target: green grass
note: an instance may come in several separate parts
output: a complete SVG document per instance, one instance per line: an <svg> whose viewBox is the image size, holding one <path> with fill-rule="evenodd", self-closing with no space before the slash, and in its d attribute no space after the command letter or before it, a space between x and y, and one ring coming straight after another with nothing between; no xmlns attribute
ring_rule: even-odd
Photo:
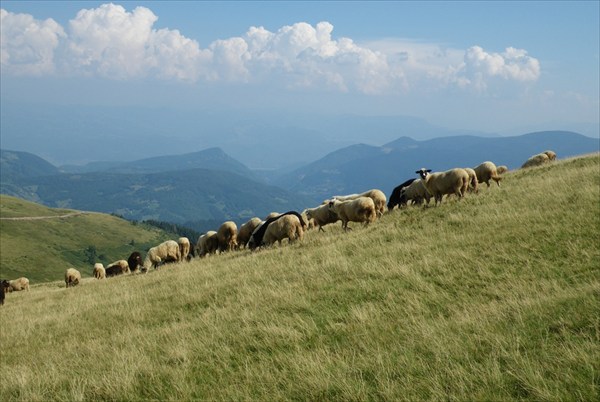
<svg viewBox="0 0 600 402"><path fill-rule="evenodd" d="M88 263L85 251L90 245L96 248L98 262L108 263L120 259L126 259L133 250L143 251L169 237L164 231L142 224L135 224L111 215L90 212L85 214L63 218L24 220L16 220L4 219L0 220L0 277L12 279L22 276L29 278L32 284L47 281L53 281L63 278L65 269L72 266L80 270L83 277L91 276L93 264ZM50 208L10 196L0 195L0 217L4 218L60 216L80 212L74 210Z"/></svg>
<svg viewBox="0 0 600 402"><path fill-rule="evenodd" d="M354 223L352 232L344 233L338 226L326 226L326 233L308 232L303 242L253 253L246 251L209 257L192 263L167 266L147 274L101 280L85 279L81 286L68 290L59 282L35 285L30 292L8 293L6 303L0 310L0 346L0 400L377 400L598 400L600 383L600 159L597 155L507 174L500 187L485 188L461 201L445 200L441 206L394 211L366 228Z"/></svg>

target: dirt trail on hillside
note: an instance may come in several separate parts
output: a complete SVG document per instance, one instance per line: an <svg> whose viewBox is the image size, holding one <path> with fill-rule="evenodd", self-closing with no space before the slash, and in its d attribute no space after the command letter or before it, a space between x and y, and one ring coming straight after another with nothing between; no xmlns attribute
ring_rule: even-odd
<svg viewBox="0 0 600 402"><path fill-rule="evenodd" d="M21 220L23 221L38 220L55 219L59 219L68 218L85 214L87 214L87 212L73 212L75 213L70 213L61 215L49 216L45 216L23 217L0 217L0 220L4 220L17 221Z"/></svg>

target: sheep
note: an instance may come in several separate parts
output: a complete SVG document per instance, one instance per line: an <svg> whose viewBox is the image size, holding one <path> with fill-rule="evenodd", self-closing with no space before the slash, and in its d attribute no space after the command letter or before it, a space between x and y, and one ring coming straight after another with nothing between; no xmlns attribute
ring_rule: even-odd
<svg viewBox="0 0 600 402"><path fill-rule="evenodd" d="M8 281L6 280L0 280L0 305L3 305L4 303L5 297L5 293L7 293L9 291L10 285Z"/></svg>
<svg viewBox="0 0 600 402"><path fill-rule="evenodd" d="M509 170L507 166L503 165L501 165L497 167L497 174L500 175L505 173Z"/></svg>
<svg viewBox="0 0 600 402"><path fill-rule="evenodd" d="M30 290L29 285L29 279L25 277L21 277L16 279L12 280L9 281L10 289L9 287L9 292L15 291Z"/></svg>
<svg viewBox="0 0 600 402"><path fill-rule="evenodd" d="M307 216L306 210L304 210L301 214L303 221L306 222L307 226L306 230L309 230L315 228L316 224L314 219Z"/></svg>
<svg viewBox="0 0 600 402"><path fill-rule="evenodd" d="M220 227L217 232L217 236L219 244L219 249L221 252L225 251L229 251L237 248L237 225L232 221L225 221Z"/></svg>
<svg viewBox="0 0 600 402"><path fill-rule="evenodd" d="M177 242L179 246L180 252L180 261L186 261L188 256L190 252L190 242L188 238L186 237L180 237Z"/></svg>
<svg viewBox="0 0 600 402"><path fill-rule="evenodd" d="M295 211L289 211L283 214L279 214L278 216L272 217L264 221L261 225L256 228L252 234L248 243L248 247L252 250L254 250L262 245L266 231L267 231L270 224L288 215L293 215L297 217L301 227L303 230L308 226L302 217L302 215Z"/></svg>
<svg viewBox="0 0 600 402"><path fill-rule="evenodd" d="M135 251L130 254L130 255L127 260L128 266L130 270L131 273L135 272L139 269L137 268L142 268L143 266L142 258L140 252L136 251Z"/></svg>
<svg viewBox="0 0 600 402"><path fill-rule="evenodd" d="M493 162L487 161L473 168L476 173L478 182L481 183L486 183L488 188L490 187L490 179L494 180L500 187L500 182L503 178L498 175L496 166Z"/></svg>
<svg viewBox="0 0 600 402"><path fill-rule="evenodd" d="M367 197L371 198L374 202L376 210L377 217L380 217L385 213L386 209L386 205L387 199L384 193L380 190L376 189L372 189L367 191L360 194L353 194L342 196L335 196L330 200L327 200L323 203L328 205L331 200L335 199L342 201L354 200L360 197Z"/></svg>
<svg viewBox="0 0 600 402"><path fill-rule="evenodd" d="M245 248L251 236L254 231L263 221L259 217L254 217L246 222L241 226L237 235L237 242L239 248Z"/></svg>
<svg viewBox="0 0 600 402"><path fill-rule="evenodd" d="M550 159L547 154L543 153L539 153L541 154L534 155L529 158L521 167L522 168L527 168L531 167L540 166L542 165L550 162Z"/></svg>
<svg viewBox="0 0 600 402"><path fill-rule="evenodd" d="M281 245L283 239L288 238L290 243L291 243L298 239L301 240L303 237L303 226L299 217L293 214L287 214L269 224L263 237L263 244L267 246L272 244L276 241Z"/></svg>
<svg viewBox="0 0 600 402"><path fill-rule="evenodd" d="M449 194L453 194L458 195L459 199L463 197L469 184L469 175L463 168L457 168L451 169L444 172L438 172L431 174L431 170L423 168L415 172L415 173L419 174L424 185L428 192L434 196L436 206L441 203L444 195Z"/></svg>
<svg viewBox="0 0 600 402"><path fill-rule="evenodd" d="M477 193L478 191L478 184L479 182L475 170L471 168L464 168L464 169L467 173L469 176L469 181L468 190L473 191L471 192Z"/></svg>
<svg viewBox="0 0 600 402"><path fill-rule="evenodd" d="M104 267L102 263L96 263L93 268L93 276L97 279L105 279L106 277L106 272Z"/></svg>
<svg viewBox="0 0 600 402"><path fill-rule="evenodd" d="M144 260L143 266L143 270L147 272L152 267L156 268L163 263L180 261L180 251L179 246L177 242L173 240L168 240L156 246L149 249Z"/></svg>
<svg viewBox="0 0 600 402"><path fill-rule="evenodd" d="M310 221L314 221L314 225L318 226L318 230L324 232L323 226L328 224L335 223L340 219L335 213L335 212L330 209L328 205L321 205L314 208L306 208L303 212Z"/></svg>
<svg viewBox="0 0 600 402"><path fill-rule="evenodd" d="M105 271L105 275L107 278L110 277L117 276L122 274L126 274L130 273L129 263L125 260L118 260L106 266Z"/></svg>
<svg viewBox="0 0 600 402"><path fill-rule="evenodd" d="M203 257L208 254L215 254L218 249L218 240L216 231L208 231L207 233L200 236L196 244L196 253L199 257Z"/></svg>
<svg viewBox="0 0 600 402"><path fill-rule="evenodd" d="M400 199L402 190L407 187L411 184L417 179L413 178L412 178L399 185L394 188L389 198L389 200L387 206L388 211L392 211L396 206L400 206Z"/></svg>
<svg viewBox="0 0 600 402"><path fill-rule="evenodd" d="M431 198L431 194L427 190L424 185L421 179L415 179L413 182L403 189L401 193L398 201L400 206L406 206L410 200L415 204L419 205L423 203L423 200L425 200L427 206L429 203Z"/></svg>
<svg viewBox="0 0 600 402"><path fill-rule="evenodd" d="M74 268L68 268L65 273L65 280L66 288L72 287L77 285L80 283L81 279L81 275L79 271Z"/></svg>
<svg viewBox="0 0 600 402"><path fill-rule="evenodd" d="M277 212L271 212L271 213L267 215L264 221L266 221L272 218L275 218L281 215L283 215Z"/></svg>
<svg viewBox="0 0 600 402"><path fill-rule="evenodd" d="M555 161L557 156L555 152L551 150L547 150L543 152L543 153L547 155L549 159L549 161Z"/></svg>
<svg viewBox="0 0 600 402"><path fill-rule="evenodd" d="M331 200L328 205L331 210L342 220L342 227L346 232L348 229L348 222L363 222L367 225L375 220L377 216L377 211L373 199L369 197L360 197L352 200L342 201L338 199Z"/></svg>

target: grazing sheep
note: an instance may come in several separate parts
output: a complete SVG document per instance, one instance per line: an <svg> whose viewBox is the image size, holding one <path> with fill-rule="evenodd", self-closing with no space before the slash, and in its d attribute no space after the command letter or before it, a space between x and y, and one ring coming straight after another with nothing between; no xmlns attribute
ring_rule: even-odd
<svg viewBox="0 0 600 402"><path fill-rule="evenodd" d="M501 165L497 167L497 174L500 175L505 173L509 170L507 166L503 165Z"/></svg>
<svg viewBox="0 0 600 402"><path fill-rule="evenodd" d="M81 275L79 271L73 268L68 268L65 273L65 278L66 288L72 287L77 285L80 283L81 279Z"/></svg>
<svg viewBox="0 0 600 402"><path fill-rule="evenodd" d="M251 236L254 231L262 222L261 218L255 217L246 222L241 226L237 235L237 242L239 248L245 248Z"/></svg>
<svg viewBox="0 0 600 402"><path fill-rule="evenodd" d="M469 184L469 175L464 169L460 168L451 169L444 172L437 172L432 174L430 169L423 168L415 172L415 173L419 174L424 185L428 192L434 196L436 206L441 203L444 195L449 194L453 194L458 195L459 199L463 197Z"/></svg>
<svg viewBox="0 0 600 402"><path fill-rule="evenodd" d="M367 197L372 199L374 203L376 210L377 217L381 217L385 213L386 209L386 205L387 199L384 193L380 190L376 189L372 189L367 191L360 194L353 194L342 196L336 196L332 197L332 200L335 199L342 201L354 200L360 197ZM330 200L325 200L327 201L323 203L329 203Z"/></svg>
<svg viewBox="0 0 600 402"><path fill-rule="evenodd" d="M208 254L215 254L218 249L218 239L216 231L208 231L207 233L200 236L196 244L196 253L199 257L203 257Z"/></svg>
<svg viewBox="0 0 600 402"><path fill-rule="evenodd" d="M289 211L274 217L269 218L256 228L252 234L247 244L250 249L253 250L262 245L266 231L267 231L270 224L284 217L289 215L293 215L297 217L301 227L303 229L307 227L307 225L302 217L302 215L295 211Z"/></svg>
<svg viewBox="0 0 600 402"><path fill-rule="evenodd" d="M555 152L551 150L547 150L543 152L543 153L547 155L549 159L549 161L555 161L557 156Z"/></svg>
<svg viewBox="0 0 600 402"><path fill-rule="evenodd" d="M522 168L527 168L531 167L540 166L542 165L550 162L550 159L547 154L543 153L539 153L541 154L534 155L529 158L521 167Z"/></svg>
<svg viewBox="0 0 600 402"><path fill-rule="evenodd" d="M29 285L29 280L25 277L22 277L9 281L10 289L9 287L9 292L15 291L30 290Z"/></svg>
<svg viewBox="0 0 600 402"><path fill-rule="evenodd" d="M168 240L156 246L149 249L144 260L143 266L143 270L147 272L152 267L156 268L163 263L174 262L180 261L180 251L179 246L177 242L173 240Z"/></svg>
<svg viewBox="0 0 600 402"><path fill-rule="evenodd" d="M471 168L464 168L464 169L467 173L469 176L469 182L468 189L472 192L477 193L478 191L478 184L479 182L475 170Z"/></svg>
<svg viewBox="0 0 600 402"><path fill-rule="evenodd" d="M283 215L277 212L272 212L268 215L267 216L264 221L266 221L272 218L275 218L281 215Z"/></svg>
<svg viewBox="0 0 600 402"><path fill-rule="evenodd" d="M237 225L232 221L225 221L220 227L217 232L217 236L219 244L219 249L221 252L226 251L231 251L237 247Z"/></svg>
<svg viewBox="0 0 600 402"><path fill-rule="evenodd" d="M190 242L188 238L186 237L180 237L177 242L179 246L180 252L180 261L187 261L187 258L190 252Z"/></svg>
<svg viewBox="0 0 600 402"><path fill-rule="evenodd" d="M122 274L126 274L130 273L129 263L125 260L118 260L106 266L105 271L105 275L106 277L110 277L117 276Z"/></svg>
<svg viewBox="0 0 600 402"><path fill-rule="evenodd" d="M287 214L269 224L264 235L262 244L266 246L273 244L277 241L281 247L282 239L288 238L290 243L291 243L298 239L302 239L304 231L303 230L303 226L299 217L293 214Z"/></svg>
<svg viewBox="0 0 600 402"><path fill-rule="evenodd" d="M490 179L494 180L498 186L500 186L499 182L503 179L498 175L496 166L493 162L487 161L473 168L476 173L478 182L481 183L486 183L488 188L490 187Z"/></svg>
<svg viewBox="0 0 600 402"><path fill-rule="evenodd" d="M130 272L134 273L135 272L139 269L143 268L143 264L142 260L141 253L137 251L133 251L130 255L127 260L128 265L130 270Z"/></svg>
<svg viewBox="0 0 600 402"><path fill-rule="evenodd" d="M93 268L93 276L97 279L105 279L106 277L106 272L104 267L103 264L99 263L96 263Z"/></svg>
<svg viewBox="0 0 600 402"><path fill-rule="evenodd" d="M344 230L348 231L348 222L363 222L367 225L375 220L377 216L377 210L371 197L360 197L352 200L342 201L338 199L331 200L328 205L331 210L342 220L342 226Z"/></svg>
<svg viewBox="0 0 600 402"><path fill-rule="evenodd" d="M394 188L389 198L389 200L387 206L388 211L392 211L396 206L400 206L400 200L401 194L403 189L407 187L411 184L417 179L414 179L416 178L410 179L399 185Z"/></svg>
<svg viewBox="0 0 600 402"><path fill-rule="evenodd" d="M426 205L430 204L431 194L427 190L424 185L421 179L416 179L402 190L398 201L400 206L406 206L411 200L414 204L421 205L425 199Z"/></svg>
<svg viewBox="0 0 600 402"><path fill-rule="evenodd" d="M325 205L321 205L317 207L313 208L306 208L303 212L310 221L314 221L314 225L318 226L318 230L324 232L323 226L333 223L337 222L339 219L335 212L331 210L327 204Z"/></svg>

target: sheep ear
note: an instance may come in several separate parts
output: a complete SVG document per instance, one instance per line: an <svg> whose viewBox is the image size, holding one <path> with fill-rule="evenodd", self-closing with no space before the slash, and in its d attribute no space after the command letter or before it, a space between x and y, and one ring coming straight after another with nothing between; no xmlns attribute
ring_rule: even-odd
<svg viewBox="0 0 600 402"><path fill-rule="evenodd" d="M427 170L425 171L429 173L433 170L429 169Z"/></svg>
<svg viewBox="0 0 600 402"><path fill-rule="evenodd" d="M415 171L416 174L420 174L421 173L420 169L419 171Z"/></svg>

